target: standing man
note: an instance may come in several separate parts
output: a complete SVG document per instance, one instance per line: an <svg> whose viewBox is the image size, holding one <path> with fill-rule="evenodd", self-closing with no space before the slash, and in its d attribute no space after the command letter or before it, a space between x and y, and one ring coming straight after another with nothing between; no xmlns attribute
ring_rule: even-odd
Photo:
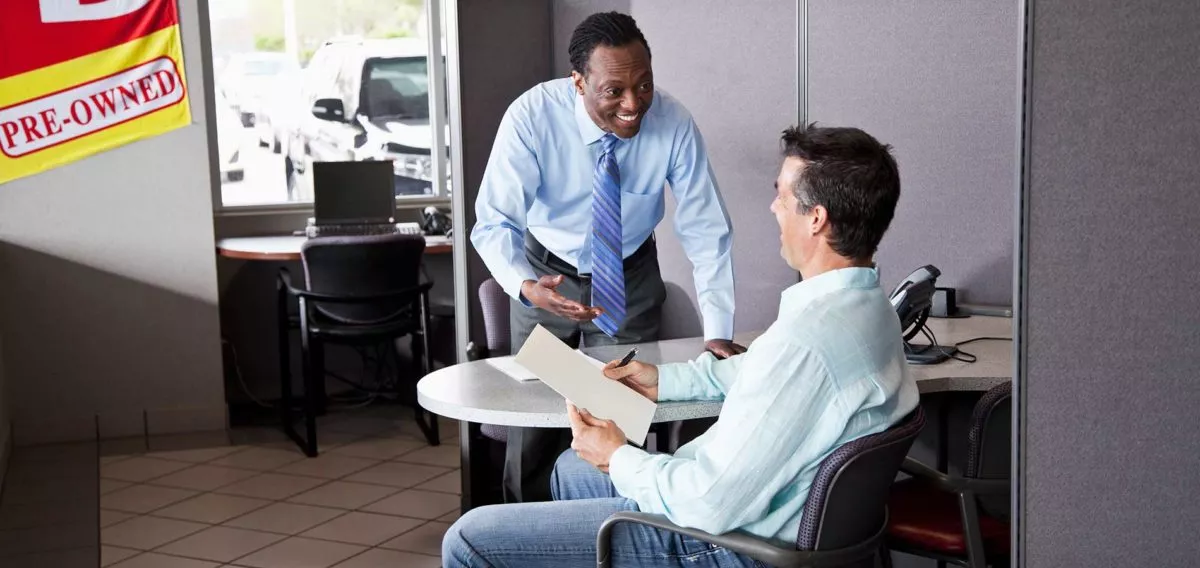
<svg viewBox="0 0 1200 568"><path fill-rule="evenodd" d="M572 77L544 82L527 91L510 106L502 120L476 202L477 221L470 238L496 280L512 298L512 348L518 351L534 327L540 324L573 347L658 340L665 289L659 269L653 231L664 215L664 185L669 184L676 201L675 228L692 266L708 350L723 358L746 350L733 342L734 288L731 255L731 226L710 166L701 134L688 111L673 97L654 88L650 50L634 19L627 15L611 12L590 15L575 29L569 47ZM570 442L569 432L549 429L510 429L504 476L506 501L537 501L549 498L549 476L557 456Z"/></svg>

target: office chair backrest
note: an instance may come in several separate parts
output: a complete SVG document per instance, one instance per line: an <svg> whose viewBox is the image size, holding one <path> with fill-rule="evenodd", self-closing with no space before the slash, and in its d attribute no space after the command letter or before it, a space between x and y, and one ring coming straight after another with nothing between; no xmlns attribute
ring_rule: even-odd
<svg viewBox="0 0 1200 568"><path fill-rule="evenodd" d="M478 291L479 299L482 309L488 350L490 356L508 355L510 351L510 338L509 297L495 279L489 278L481 284Z"/></svg>
<svg viewBox="0 0 1200 568"><path fill-rule="evenodd" d="M974 408L968 433L967 466L963 476L970 478L993 479L1009 479L1011 475L1011 433L1012 409L1011 394L1012 384L1008 382L992 388L981 397ZM980 505L988 514L1006 520L1010 515L1009 497L1003 495L980 496Z"/></svg>
<svg viewBox="0 0 1200 568"><path fill-rule="evenodd" d="M357 296L390 293L418 285L425 241L422 235L392 234L388 235L323 237L306 240L301 249L308 291L343 296ZM362 304L316 303L315 308L325 316L342 323L365 324L382 322L411 311L418 296L414 293L411 297L391 299Z"/></svg>
<svg viewBox="0 0 1200 568"><path fill-rule="evenodd" d="M798 550L829 550L851 546L869 539L881 530L886 522L886 506L890 488L908 451L925 424L924 411L919 405L913 412L884 432L862 437L842 445L822 461L810 489L796 543Z"/></svg>

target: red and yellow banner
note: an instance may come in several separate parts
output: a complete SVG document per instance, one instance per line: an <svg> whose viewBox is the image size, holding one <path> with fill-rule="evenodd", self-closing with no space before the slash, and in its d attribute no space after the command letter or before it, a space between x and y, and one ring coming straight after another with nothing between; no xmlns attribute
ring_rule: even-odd
<svg viewBox="0 0 1200 568"><path fill-rule="evenodd" d="M176 0L1 0L0 5L0 183L41 172L149 136L160 134L191 123L185 79Z"/></svg>

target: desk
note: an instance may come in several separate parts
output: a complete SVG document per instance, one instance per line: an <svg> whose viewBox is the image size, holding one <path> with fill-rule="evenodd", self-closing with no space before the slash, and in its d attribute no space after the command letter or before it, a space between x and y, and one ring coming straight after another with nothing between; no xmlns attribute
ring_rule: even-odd
<svg viewBox="0 0 1200 568"><path fill-rule="evenodd" d="M418 383L418 401L421 406L436 414L461 421L463 511L471 509L471 495L483 491L484 475L472 473L471 465L487 460L478 443L480 423L508 426L544 427L569 427L564 399L540 381L519 382L483 361L473 361L444 368L429 374ZM985 391L1012 378L1012 344L1008 341L978 341L963 347L978 358L975 364L952 360L936 365L911 365L910 369L921 393L960 391ZM941 344L948 345L978 337L1011 337L1012 320L1008 318L974 316L961 319L931 319L928 325ZM687 361L703 352L704 340L699 337L640 344L637 359L656 364ZM721 402L689 402L679 401L660 404L653 421L658 422L718 416ZM631 346L622 345L582 349L601 361L620 359ZM761 332L737 334L735 340L745 345L753 341Z"/></svg>
<svg viewBox="0 0 1200 568"><path fill-rule="evenodd" d="M250 260L293 261L301 260L300 250L307 237L303 236L278 235L272 236L227 238L219 239L216 243L218 254L223 257ZM452 252L452 238L444 236L426 236L426 254L446 254Z"/></svg>

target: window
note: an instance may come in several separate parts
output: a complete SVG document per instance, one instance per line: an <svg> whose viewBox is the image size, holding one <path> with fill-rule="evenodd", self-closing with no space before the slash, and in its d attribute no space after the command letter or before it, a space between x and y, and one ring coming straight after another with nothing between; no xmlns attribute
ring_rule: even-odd
<svg viewBox="0 0 1200 568"><path fill-rule="evenodd" d="M215 82L215 100L221 182L220 207L304 205L312 202L311 164L320 161L392 160L397 200L449 201L449 180L434 184L432 152L434 125L444 130L446 117L431 117L427 28L423 0L209 0L209 10ZM444 97L444 89L435 89L434 96Z"/></svg>

